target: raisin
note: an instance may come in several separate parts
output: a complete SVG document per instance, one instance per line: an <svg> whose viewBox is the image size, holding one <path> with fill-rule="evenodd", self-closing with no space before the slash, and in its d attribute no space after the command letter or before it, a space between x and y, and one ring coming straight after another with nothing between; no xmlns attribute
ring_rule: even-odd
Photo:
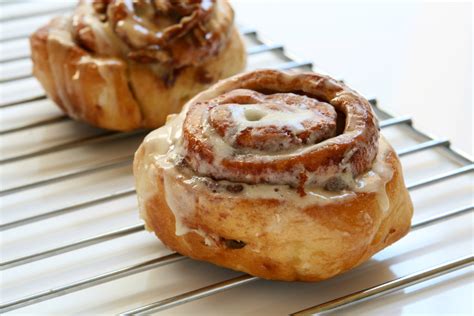
<svg viewBox="0 0 474 316"><path fill-rule="evenodd" d="M242 192L244 188L243 185L239 184L235 184L231 185L227 185L226 187L226 190L232 193L238 193Z"/></svg>
<svg viewBox="0 0 474 316"><path fill-rule="evenodd" d="M326 181L324 188L329 191L340 191L346 189L348 187L345 181L338 177L333 177Z"/></svg>

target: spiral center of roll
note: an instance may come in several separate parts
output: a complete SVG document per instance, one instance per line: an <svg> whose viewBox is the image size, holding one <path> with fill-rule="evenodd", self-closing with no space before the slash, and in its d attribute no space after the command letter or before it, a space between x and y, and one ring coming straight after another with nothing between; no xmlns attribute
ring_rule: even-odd
<svg viewBox="0 0 474 316"><path fill-rule="evenodd" d="M368 101L342 84L330 78L313 73L289 74L273 70L261 70L237 76L217 84L210 91L200 94L189 104L183 124L183 134L179 152L183 154L182 159L178 161L198 174L216 179L251 184L285 184L297 189L300 195L304 195L306 185L314 185L336 191L350 186L356 177L370 170L377 153L379 136L377 122Z"/></svg>
<svg viewBox="0 0 474 316"><path fill-rule="evenodd" d="M158 63L170 68L178 69L190 65L199 65L207 59L216 55L225 44L232 28L233 18L233 13L228 3L223 0L107 0L80 1L79 6L75 9L72 22L74 39L78 42L80 46L90 51L101 55L126 57L140 63Z"/></svg>
<svg viewBox="0 0 474 316"><path fill-rule="evenodd" d="M270 152L277 152L295 148L301 146L314 144L334 136L336 132L336 112L331 105L308 97L290 93L266 95L253 91L242 89L223 95L210 110L209 117L209 123L228 144L235 148L260 150Z"/></svg>
<svg viewBox="0 0 474 316"><path fill-rule="evenodd" d="M268 114L258 109L247 108L244 112L245 118L246 120L251 121L258 121Z"/></svg>

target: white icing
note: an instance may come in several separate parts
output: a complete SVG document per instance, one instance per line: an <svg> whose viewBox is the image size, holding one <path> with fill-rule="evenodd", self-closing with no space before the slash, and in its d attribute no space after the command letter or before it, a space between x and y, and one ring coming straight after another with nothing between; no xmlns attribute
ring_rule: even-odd
<svg viewBox="0 0 474 316"><path fill-rule="evenodd" d="M166 172L164 174L164 190L166 201L170 209L173 213L175 218L175 235L180 236L187 234L192 230L184 223L186 217L193 214L191 212L195 209L195 205L194 196L186 191L182 186L178 185L172 186L173 180L169 178L173 175Z"/></svg>
<svg viewBox="0 0 474 316"><path fill-rule="evenodd" d="M181 114L171 117L166 125L154 131L146 137L143 145L146 149L148 158L141 165L155 164L163 169L165 184L165 195L167 203L176 218L176 235L182 235L193 231L203 236L207 244L212 245L215 238L207 235L202 231L188 227L183 223L186 217L191 215L190 211L194 210L195 195L184 190L182 186L170 185L172 180L178 178L188 186L192 187L192 192L199 192L203 190L210 190L205 184L209 179L198 175L187 169L186 174L178 170L173 163L182 148L181 130L185 115L183 110ZM305 208L316 205L325 205L335 203L343 203L356 197L358 192L376 192L379 203L383 212L388 211L389 201L385 189L386 183L393 177L393 171L385 159L390 147L382 136L379 142L379 151L373 165L372 170L352 181L352 186L346 190L335 192L330 192L315 186L305 186L306 195L302 197L296 190L286 185L263 184L241 184L244 189L238 194L247 199L264 199L279 200L288 203L297 208ZM141 182L143 178L156 179L155 170L151 168L146 171L152 174L145 176L141 175L137 177ZM269 229L276 230L282 225L281 220L278 215ZM156 185L149 185L143 184L141 188L147 190L155 190ZM223 188L232 182L222 180L216 182ZM213 193L226 195L230 194L224 188ZM209 141L215 142L219 137L210 137ZM346 163L355 152L349 152ZM349 177L349 173L338 176Z"/></svg>
<svg viewBox="0 0 474 316"><path fill-rule="evenodd" d="M163 126L157 129L146 136L144 143L146 147L155 158L159 158L167 153L172 145L180 138L182 130L182 125L183 119L182 115L173 114L168 116L167 123Z"/></svg>
<svg viewBox="0 0 474 316"><path fill-rule="evenodd" d="M89 1L89 3L82 5L79 11L80 17L83 19L82 23L90 28L93 34L94 41L95 47L95 51L98 55L107 56L119 56L124 53L126 53L126 46L120 42L118 38L115 34L108 22L102 22L97 16L94 9L93 5Z"/></svg>
<svg viewBox="0 0 474 316"><path fill-rule="evenodd" d="M149 199L156 193L156 183L154 182L157 177L157 173L156 166L151 163L145 164L140 164L135 172L137 176L136 179L136 187L137 191L141 194L137 194L139 207L139 216L143 219L145 223L145 227L148 231L152 231L151 227L147 225L148 221L146 211L146 204Z"/></svg>
<svg viewBox="0 0 474 316"><path fill-rule="evenodd" d="M237 133L250 127L253 128L270 126L283 127L287 127L296 132L304 131L304 128L302 124L303 121L311 119L314 115L314 111L296 108L293 112L285 112L272 110L261 106L260 104L248 104L244 105L230 105L229 108L231 110L232 120L237 123Z"/></svg>
<svg viewBox="0 0 474 316"><path fill-rule="evenodd" d="M225 140L218 136L214 129L210 126L208 121L206 120L201 123L203 127L203 134L206 138L210 145L212 146L214 154L214 158L218 164L225 158L231 156L235 150L229 144L225 142ZM203 163L200 167L204 169L197 171L203 173L208 173L208 166Z"/></svg>
<svg viewBox="0 0 474 316"><path fill-rule="evenodd" d="M214 165L219 165L222 160L237 153L236 149L227 142L223 138L219 136L206 119L203 119L201 123L203 131L203 135L207 142L213 149L214 158L216 163L211 164L203 162L198 167L197 172L201 174L210 174ZM241 149L239 155L257 155L261 161L282 160L287 160L301 155L305 155L312 151L316 151L320 148L327 146L331 146L336 141L334 137L316 144L309 146L304 146L286 151L274 152L265 152L255 149ZM346 170L344 174L340 174L341 166L329 167L325 166L313 173L308 174L308 178L307 183L323 183L330 178L337 176L341 176L351 182L353 182L350 163L347 163L355 152L354 150L349 150L346 154L344 159ZM300 170L295 168L292 172L282 172L279 174L270 174L266 175L268 182L279 183L294 183L295 179L298 179L300 173L305 171L302 165ZM346 133L350 138L354 133ZM207 118L207 115L202 116Z"/></svg>
<svg viewBox="0 0 474 316"><path fill-rule="evenodd" d="M171 170L174 166L169 161L167 154L171 146L178 138L181 133L181 127L183 119L181 114L178 120L176 115L169 115L167 124L147 135L139 150L144 150L143 163L136 165L135 173L137 191L141 193L137 195L140 208L140 217L147 223L147 217L145 212L146 208L146 202L156 194L157 187L156 182L157 176L158 176L156 167L159 167ZM147 230L151 230L148 226Z"/></svg>
<svg viewBox="0 0 474 316"><path fill-rule="evenodd" d="M386 190L386 184L393 178L393 171L386 161L386 157L389 152L390 147L382 135L379 142L379 150L375 160L372 166L372 169L365 174L357 178L355 182L355 187L353 188L355 192L377 192L377 200L381 208L384 212L388 211L390 205Z"/></svg>

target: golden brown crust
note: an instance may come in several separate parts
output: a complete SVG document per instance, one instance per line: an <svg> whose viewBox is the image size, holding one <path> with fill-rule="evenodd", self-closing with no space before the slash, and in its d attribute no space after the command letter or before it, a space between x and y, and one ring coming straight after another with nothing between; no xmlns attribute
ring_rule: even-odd
<svg viewBox="0 0 474 316"><path fill-rule="evenodd" d="M37 30L34 34L35 35L30 37L31 55L32 60L44 61L39 63L35 63L33 69L33 74L40 82L50 98L64 111L66 111L56 91L54 81L48 60L49 60L49 55L47 47L47 44L49 32L49 25L46 25ZM53 21L50 23L54 23Z"/></svg>
<svg viewBox="0 0 474 316"><path fill-rule="evenodd" d="M266 149L243 148L225 139L226 129L236 130L232 124L257 127L258 133L273 130L305 130L298 123L313 120L314 124L326 124L328 117L321 118L319 111L314 112L302 98L289 94L293 91L303 95L313 83L315 88L305 97L329 100L323 96L337 94L341 91L332 79L316 74L291 74L277 71L260 70L235 76L218 83L190 100L179 115L170 117L166 125L147 136L135 155L134 172L141 213L147 226L170 248L186 256L206 261L268 279L314 281L325 279L346 271L369 259L372 255L404 236L409 230L413 209L403 178L400 162L394 150L378 132L373 130L377 123L370 107L366 107L367 101L347 87L342 87L345 104L352 104L360 117L351 112L346 112L344 129L318 144L301 144L299 149L286 149L279 155L274 155ZM276 159L284 162L262 182L252 181L252 174L261 170L248 164L245 169L235 169L235 175L214 176L207 171L214 165L206 164L207 160L220 162L251 154L259 157L264 167L274 164ZM305 171L302 184L295 186L302 174L287 171L285 162L322 147L329 159L339 151L329 148L342 146L338 141L341 136L349 145L333 169L319 160L320 168L308 168L303 162L298 166ZM191 143L186 131L191 123L189 119L195 105L210 104L208 100L222 100L215 107L235 107L224 117L233 118L234 123L221 119L221 112L216 112L217 117L207 115L199 121L203 143ZM257 125L250 125L242 115L241 106L254 110L265 111L271 108ZM278 104L254 103L253 96L274 102L297 100L295 112L283 110ZM364 172L351 172L351 160L356 154L355 148L363 154L358 158L369 162ZM191 164L186 158L190 151L196 153L195 164ZM255 89L271 97L263 97L241 89ZM235 95L244 96L241 104L235 104ZM241 181L238 172L247 176L248 181ZM245 85L245 77L255 83Z"/></svg>
<svg viewBox="0 0 474 316"><path fill-rule="evenodd" d="M185 38L196 38L193 28L180 35L179 39L169 39L165 48L176 53L171 63L158 60L145 60L137 57L139 52L150 48L142 47L138 50L133 49L108 26L109 21L103 20L103 8L95 12L89 1L81 1L72 17L58 17L31 35L30 40L34 68L33 72L49 95L65 113L74 118L102 128L125 131L140 128L155 128L163 124L168 114L178 112L187 100L219 79L235 74L245 68L246 56L243 41L233 25L233 13L227 1L217 0L218 4L226 9L206 14L200 13L200 20L193 24L195 28L204 23L213 35L206 41L185 40L189 45L184 49ZM124 5L121 1L114 1L106 11L113 15L113 7L121 3L120 8ZM187 53L178 54L178 47ZM100 4L99 0L93 4Z"/></svg>
<svg viewBox="0 0 474 316"><path fill-rule="evenodd" d="M129 130L139 127L141 123L141 117L140 110L129 89L126 74L127 65L121 60L116 58L100 59L91 57L87 52L76 45L72 40L69 32L70 22L67 18L59 17L52 20L47 29L43 28L32 36L32 58L34 62L34 73L43 85L48 94L66 113L72 117L100 127L112 129L119 125L121 130Z"/></svg>
<svg viewBox="0 0 474 316"><path fill-rule="evenodd" d="M377 192L365 193L357 193L356 197L346 202L315 206L302 209L290 202L274 200L241 198L237 196L216 194L211 191L198 191L178 180L170 185L173 189L194 197L196 202L195 208L189 212L194 216L187 217L186 225L213 237L245 242L245 247L238 249L233 249L220 242L215 245L207 245L204 236L193 231L178 237L175 232L176 225L174 213L169 207L165 194L163 169L158 169L154 193L146 199L145 208L147 225L165 245L181 254L267 279L291 281L316 281L326 279L346 271L368 260L372 255L403 237L408 233L413 210L410 198L404 184L401 166L392 149L386 159L393 171L393 177L385 186L390 208L383 212ZM143 146L136 153L135 168L144 162L145 150ZM269 230L275 223L275 218L279 218L282 225L281 229ZM139 195L145 193L138 191Z"/></svg>

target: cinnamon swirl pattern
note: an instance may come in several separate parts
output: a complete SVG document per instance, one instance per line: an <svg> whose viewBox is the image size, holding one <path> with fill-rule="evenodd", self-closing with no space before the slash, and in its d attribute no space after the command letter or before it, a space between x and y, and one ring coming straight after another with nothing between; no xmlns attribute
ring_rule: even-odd
<svg viewBox="0 0 474 316"><path fill-rule="evenodd" d="M410 198L404 184L401 167L397 155L379 132L378 122L367 100L343 84L326 76L313 73L291 74L273 70L260 70L235 76L220 82L189 101L180 114L169 117L167 125L149 134L135 155L134 169L141 213L148 227L170 248L182 254L268 279L314 281L328 278L352 268L369 259L372 255L401 238L408 232L413 210Z"/></svg>
<svg viewBox="0 0 474 316"><path fill-rule="evenodd" d="M60 107L69 116L96 126L116 130L130 130L138 128L155 128L163 124L168 114L178 112L187 100L214 82L243 70L245 66L246 55L242 40L235 27L233 10L226 0L81 0L71 16L57 17L30 37L34 73L48 94Z"/></svg>

